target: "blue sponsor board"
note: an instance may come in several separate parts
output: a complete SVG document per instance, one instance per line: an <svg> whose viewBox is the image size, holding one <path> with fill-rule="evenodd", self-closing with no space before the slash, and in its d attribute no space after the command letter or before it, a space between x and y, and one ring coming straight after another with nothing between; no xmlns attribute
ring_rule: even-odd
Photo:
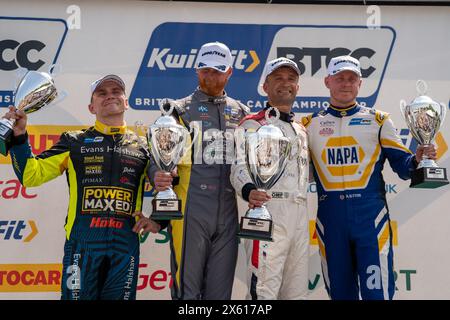
<svg viewBox="0 0 450 320"><path fill-rule="evenodd" d="M226 88L230 96L248 105L254 112L263 107L267 99L258 88L265 63L270 59L283 56L293 59L299 66L303 79L310 77L318 77L332 57L349 54L370 64L362 70L363 78L374 77L372 73L376 71L376 84L369 94L357 99L361 104L370 107L374 105L384 76L395 40L395 31L389 27L380 27L389 35L379 52L365 43L356 43L352 46L336 43L336 39L329 37L329 47L321 45L312 48L314 39L308 38L304 46L284 43L279 35L291 32L315 31L325 35L328 31L346 33L353 32L371 32L366 26L338 26L229 24L209 23L184 23L168 22L160 25L154 30L151 36L130 95L129 101L132 108L142 110L156 110L161 100L166 97L178 99L189 95L197 86L197 79L195 69L198 50L204 43L218 41L225 43L233 53L233 74ZM319 93L303 95L302 88L292 109L296 112L316 112L328 106L327 90L322 87ZM325 36L321 43L328 41Z"/></svg>

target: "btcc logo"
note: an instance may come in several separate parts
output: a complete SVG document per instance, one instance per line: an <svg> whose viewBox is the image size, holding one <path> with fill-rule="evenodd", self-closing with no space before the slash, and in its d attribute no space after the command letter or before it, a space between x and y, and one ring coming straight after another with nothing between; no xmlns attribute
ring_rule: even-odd
<svg viewBox="0 0 450 320"><path fill-rule="evenodd" d="M198 55L198 49L191 49L189 54L183 53L181 54L177 53L175 54L171 52L172 48L153 48L153 49L147 64L147 68L157 68L160 70L164 71L168 69L182 69L184 68L189 69L195 67ZM239 70L244 70L244 72L251 72L261 63L255 50L230 50L233 58L233 68Z"/></svg>
<svg viewBox="0 0 450 320"><path fill-rule="evenodd" d="M352 50L340 47L339 48L309 47L278 47L277 50L278 57L286 57L296 62L302 74L304 74L306 70L306 65L302 62L305 57L309 57L308 61L312 61L310 66L311 70L310 76L314 76L322 67L326 68L333 57L344 55L350 55L357 59L365 58L370 60L376 51L370 48L363 47ZM361 69L362 77L365 78L369 77L377 68L370 66L367 68ZM322 66L323 57L325 57L325 64Z"/></svg>
<svg viewBox="0 0 450 320"><path fill-rule="evenodd" d="M42 71L49 70L52 64L58 64L58 57L68 30L66 22L61 19L55 19L20 17L9 17L1 14L0 19L0 30L2 30L0 40L0 107L6 107L14 102L14 88L13 81L8 80L14 78L14 71L22 67L27 70Z"/></svg>
<svg viewBox="0 0 450 320"><path fill-rule="evenodd" d="M334 176L351 175L355 174L358 169L359 164L363 161L365 154L362 148L353 137L340 137L338 138L330 138L321 154L323 162L327 165L329 172Z"/></svg>
<svg viewBox="0 0 450 320"><path fill-rule="evenodd" d="M112 212L130 214L132 213L133 191L124 188L116 187L85 187L83 194L83 206L82 210L92 212L104 212L108 211Z"/></svg>
<svg viewBox="0 0 450 320"><path fill-rule="evenodd" d="M45 64L45 61L38 59L34 61L30 61L30 52L34 51L39 52L46 46L43 42L36 40L31 40L25 41L21 43L13 39L7 39L0 41L0 70L8 71L18 69L16 68L22 67L31 70L37 70ZM7 51L15 52L15 59L10 59L6 60L5 58L7 55L2 53Z"/></svg>

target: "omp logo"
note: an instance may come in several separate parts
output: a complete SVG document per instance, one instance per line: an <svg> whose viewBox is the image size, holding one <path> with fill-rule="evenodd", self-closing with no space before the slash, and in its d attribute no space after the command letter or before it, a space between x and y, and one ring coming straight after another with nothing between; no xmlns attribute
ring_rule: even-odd
<svg viewBox="0 0 450 320"><path fill-rule="evenodd" d="M0 240L16 240L25 242L29 242L38 234L38 230L35 221L31 220L26 221L24 220L0 220Z"/></svg>
<svg viewBox="0 0 450 320"><path fill-rule="evenodd" d="M14 71L21 67L30 70L49 71L49 67L53 64L56 63L68 29L65 21L61 19L29 18L14 17L0 17L0 30L4 30L0 37L0 107L4 107L14 102L13 98L14 82L10 80L16 78Z"/></svg>
<svg viewBox="0 0 450 320"><path fill-rule="evenodd" d="M231 80L227 85L227 91L232 93L232 97L246 104L255 111L264 107L267 101L266 94L261 87L264 66L267 61L279 57L286 57L295 61L302 72L302 87L293 106L294 112L315 112L327 107L329 98L327 91L323 84L323 79L326 75L327 64L335 56L348 54L360 60L363 78L366 80L360 91L359 100L360 104L371 107L375 104L394 44L396 35L391 27L383 26L376 30L371 30L364 26L300 25L221 24L209 23L170 23L160 24L152 33L129 99L131 107L137 109L156 110L164 97L184 97L193 91L197 80L194 70L198 56L198 50L205 42L218 41L225 43L232 51L234 72ZM245 37L235 37L236 34L245 34Z"/></svg>
<svg viewBox="0 0 450 320"><path fill-rule="evenodd" d="M82 210L85 212L102 212L109 211L113 212L130 214L132 213L133 191L124 188L116 187L99 187L85 187L83 193L83 203Z"/></svg>
<svg viewBox="0 0 450 320"><path fill-rule="evenodd" d="M60 291L61 283L61 276L62 264L0 264L0 292L56 292Z"/></svg>
<svg viewBox="0 0 450 320"><path fill-rule="evenodd" d="M310 242L309 240L310 245L318 245L318 238L316 230L316 221L314 220L310 220L309 223L309 234ZM394 246L398 246L398 225L397 221L392 220L390 221L392 232L392 241Z"/></svg>
<svg viewBox="0 0 450 320"><path fill-rule="evenodd" d="M153 48L147 66L149 68L158 68L159 70L176 69L186 68L191 69L197 65L198 53L198 49L190 49L188 53L173 53L172 48ZM233 60L232 61L232 67L236 70L242 70L245 72L251 72L259 65L260 61L255 50L233 50L230 48Z"/></svg>
<svg viewBox="0 0 450 320"><path fill-rule="evenodd" d="M61 134L65 131L73 131L80 130L86 128L86 126L57 126L35 125L27 126L27 130L29 137L29 141L33 154L37 155L54 145L59 139ZM0 164L11 164L11 160L10 156L5 157L0 154Z"/></svg>
<svg viewBox="0 0 450 320"><path fill-rule="evenodd" d="M358 169L359 165L363 160L365 156L363 149L353 137L347 136L348 137L330 138L322 152L321 156L323 163L325 163L329 172L333 176L354 175Z"/></svg>

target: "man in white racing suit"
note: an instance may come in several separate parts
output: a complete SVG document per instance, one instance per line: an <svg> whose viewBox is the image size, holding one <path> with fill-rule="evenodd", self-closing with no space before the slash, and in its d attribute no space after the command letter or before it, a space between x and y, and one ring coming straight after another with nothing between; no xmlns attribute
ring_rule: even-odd
<svg viewBox="0 0 450 320"><path fill-rule="evenodd" d="M309 247L308 217L307 213L306 198L308 179L308 151L306 131L302 125L293 121L294 115L291 111L292 106L299 88L299 80L300 72L295 62L285 58L279 58L268 62L265 67L263 88L268 96L268 106L256 114L245 117L241 122L240 127L248 131L255 131L261 126L266 124L265 114L268 107L276 107L280 112L280 119L274 123L292 141L293 147L285 170L281 177L268 192L259 191L252 182L243 159L243 151L244 145L242 139L238 139L243 130L236 132L238 153L237 162L232 166L230 178L235 190L244 200L248 201L250 208L258 207L265 203L273 218L273 242L245 239L244 244L247 256L248 270L247 282L249 290L247 299L304 299L308 292L308 269Z"/></svg>

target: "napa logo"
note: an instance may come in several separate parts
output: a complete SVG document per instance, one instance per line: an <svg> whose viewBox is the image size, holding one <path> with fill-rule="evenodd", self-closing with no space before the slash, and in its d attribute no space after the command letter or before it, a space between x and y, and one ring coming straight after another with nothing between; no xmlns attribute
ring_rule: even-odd
<svg viewBox="0 0 450 320"><path fill-rule="evenodd" d="M301 72L302 87L293 105L293 111L307 113L321 111L329 106L329 94L323 84L323 79L327 74L327 65L332 58L341 55L350 55L360 60L363 79L370 79L360 89L358 101L362 106L372 107L375 103L385 74L396 37L395 30L388 26L381 26L376 33L364 26L308 25L284 25L193 23L168 22L158 25L152 32L129 98L130 107L140 110L158 110L160 102L165 98L179 99L189 95L199 86L195 69L198 59L199 49L204 43L218 41L224 43L229 47L233 58L232 64L233 74L225 89L231 97L245 104L255 112L265 107L267 103L267 95L262 88L264 67L267 62L278 57L286 57L296 62ZM364 120L358 125L367 125Z"/></svg>
<svg viewBox="0 0 450 320"><path fill-rule="evenodd" d="M321 155L323 161L326 165L328 170L332 176L353 175L357 172L359 165L363 160L365 156L363 149L353 137L349 136L347 137L330 138L327 143Z"/></svg>

